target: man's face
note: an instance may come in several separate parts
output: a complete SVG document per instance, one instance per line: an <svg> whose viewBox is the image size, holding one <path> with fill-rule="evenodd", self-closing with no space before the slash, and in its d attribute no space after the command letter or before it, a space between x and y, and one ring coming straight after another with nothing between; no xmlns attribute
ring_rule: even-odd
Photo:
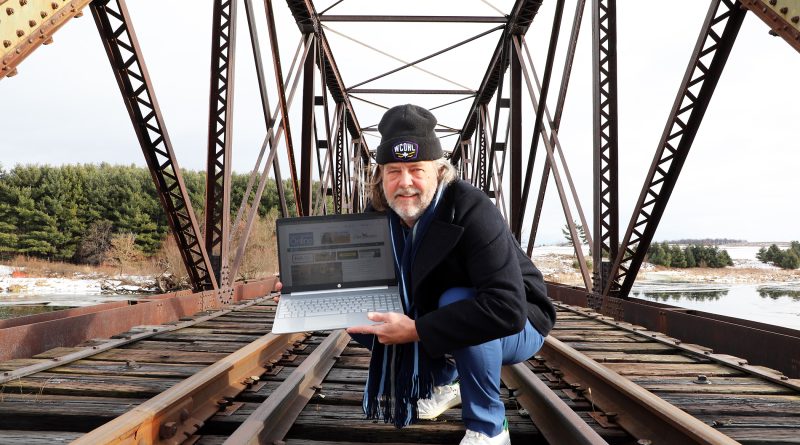
<svg viewBox="0 0 800 445"><path fill-rule="evenodd" d="M410 228L430 205L438 185L438 177L434 161L419 161L410 163L397 162L393 163L388 163L383 166L383 174L382 185L388 204Z"/></svg>

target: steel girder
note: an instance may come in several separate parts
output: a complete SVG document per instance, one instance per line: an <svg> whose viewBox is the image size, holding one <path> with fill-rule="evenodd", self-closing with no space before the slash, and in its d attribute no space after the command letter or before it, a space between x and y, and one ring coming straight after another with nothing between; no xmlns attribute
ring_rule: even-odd
<svg viewBox="0 0 800 445"><path fill-rule="evenodd" d="M618 140L617 67L616 0L592 0L593 72L593 122L594 126L593 155L593 208L594 214L592 255L593 259L593 291L597 293L601 292L608 277L608 263L617 256L619 242L618 173Z"/></svg>
<svg viewBox="0 0 800 445"><path fill-rule="evenodd" d="M542 0L517 0L507 18L506 26L490 61L480 87L476 93L476 97L467 115L465 123L461 131L460 139L464 141L470 139L478 125L480 106L488 104L497 91L510 62L508 58L503 57L504 52L509 46L511 35L524 35L527 31L542 4ZM451 161L454 165L460 161L460 152L454 149Z"/></svg>
<svg viewBox="0 0 800 445"><path fill-rule="evenodd" d="M743 6L749 9L769 26L773 35L781 36L785 40L796 50L800 52L800 1L796 0L745 0L741 2Z"/></svg>
<svg viewBox="0 0 800 445"><path fill-rule="evenodd" d="M155 184L158 194L188 273L194 290L216 289L218 285L192 208L152 86L124 0L108 1L95 0L90 6L111 65Z"/></svg>
<svg viewBox="0 0 800 445"><path fill-rule="evenodd" d="M605 286L603 295L612 295L627 298L667 204L729 55L747 10L741 7L740 1L714 0L711 4L655 155L636 205L621 246L609 274L612 278Z"/></svg>
<svg viewBox="0 0 800 445"><path fill-rule="evenodd" d="M221 286L227 286L229 282L228 274L229 270L228 260L230 232L230 188L231 174L234 77L237 5L237 0L215 0L213 8L212 28L211 73L209 103L208 149L206 177L205 231L205 246L211 261L217 281Z"/></svg>

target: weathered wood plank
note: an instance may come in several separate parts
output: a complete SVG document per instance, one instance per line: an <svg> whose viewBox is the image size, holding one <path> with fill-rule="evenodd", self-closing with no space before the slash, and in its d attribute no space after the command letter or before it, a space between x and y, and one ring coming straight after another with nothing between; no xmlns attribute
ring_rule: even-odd
<svg viewBox="0 0 800 445"><path fill-rule="evenodd" d="M697 378L689 377L667 377L655 376L649 377L627 376L631 381L653 392L674 392L700 394L714 393L721 394L740 394L765 395L769 394L776 395L789 395L796 394L796 392L784 386L764 381L758 378L738 377L708 377L709 384L702 384Z"/></svg>
<svg viewBox="0 0 800 445"><path fill-rule="evenodd" d="M612 370L624 376L685 376L696 377L699 375L706 375L707 377L718 376L740 376L745 375L742 371L729 367L717 364L710 363L706 364L693 364L689 365L685 364L659 363L635 363L631 364L623 363L604 363L603 365Z"/></svg>
<svg viewBox="0 0 800 445"><path fill-rule="evenodd" d="M151 340L144 340L126 346L126 350L133 350L137 349L146 350L176 350L194 352L220 352L231 353L240 349L249 344L248 342L227 342L223 341L213 342L208 341L188 342L161 341Z"/></svg>
<svg viewBox="0 0 800 445"><path fill-rule="evenodd" d="M720 416L739 415L778 415L797 416L800 423L800 396L769 395L707 394L702 397L692 394L654 393L666 401L675 405L693 415L716 415Z"/></svg>
<svg viewBox="0 0 800 445"><path fill-rule="evenodd" d="M238 342L244 342L249 343L261 337L263 335L252 335L226 334L218 333L214 334L204 331L201 333L190 333L180 330L180 331L168 333L160 334L150 338L152 340L189 342L196 341L215 341Z"/></svg>
<svg viewBox="0 0 800 445"><path fill-rule="evenodd" d="M4 394L0 403L0 430L27 430L38 431L46 427L49 430L58 431L87 432L126 412L144 401L144 399L123 399L57 396L44 394L22 395L18 394Z"/></svg>
<svg viewBox="0 0 800 445"><path fill-rule="evenodd" d="M5 445L37 445L60 444L66 444L70 443L82 435L82 433L68 432L41 431L0 430L0 444Z"/></svg>
<svg viewBox="0 0 800 445"><path fill-rule="evenodd" d="M684 364L691 363L708 363L711 361L702 358L683 355L671 354L651 354L629 353L622 351L583 351L584 355L600 363L626 362L627 363L680 363Z"/></svg>
<svg viewBox="0 0 800 445"><path fill-rule="evenodd" d="M94 375L59 374L47 372L48 373L40 373L17 380L10 381L3 385L1 389L3 393L16 393L62 395L68 395L88 397L150 398L177 384L181 379L134 377L128 376L122 377L116 376Z"/></svg>
<svg viewBox="0 0 800 445"><path fill-rule="evenodd" d="M199 352L164 350L113 349L93 356L93 358L98 360L119 361L133 360L139 363L175 363L204 364L209 365L227 356L224 352L217 353L207 352Z"/></svg>
<svg viewBox="0 0 800 445"><path fill-rule="evenodd" d="M592 342L568 342L569 346L580 351L597 351L624 352L633 353L631 352L648 353L676 352L675 348L671 346L655 342L641 343L628 343Z"/></svg>

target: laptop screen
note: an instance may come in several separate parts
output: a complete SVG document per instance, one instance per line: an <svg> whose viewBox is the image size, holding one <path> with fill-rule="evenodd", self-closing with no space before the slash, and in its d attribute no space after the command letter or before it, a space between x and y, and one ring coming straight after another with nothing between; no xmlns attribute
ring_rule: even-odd
<svg viewBox="0 0 800 445"><path fill-rule="evenodd" d="M331 290L372 286L395 285L396 281L387 219L385 213L350 214L277 219L276 225L280 278L283 284L283 292L289 293L293 292L330 289Z"/></svg>

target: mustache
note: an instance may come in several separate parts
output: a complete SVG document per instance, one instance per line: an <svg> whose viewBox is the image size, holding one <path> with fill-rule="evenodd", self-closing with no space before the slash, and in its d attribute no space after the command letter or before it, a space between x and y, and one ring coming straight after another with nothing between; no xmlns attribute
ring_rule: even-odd
<svg viewBox="0 0 800 445"><path fill-rule="evenodd" d="M414 187L405 187L407 188L398 189L392 196L392 198L396 198L399 196L403 195L407 196L413 194L422 195L422 191Z"/></svg>

